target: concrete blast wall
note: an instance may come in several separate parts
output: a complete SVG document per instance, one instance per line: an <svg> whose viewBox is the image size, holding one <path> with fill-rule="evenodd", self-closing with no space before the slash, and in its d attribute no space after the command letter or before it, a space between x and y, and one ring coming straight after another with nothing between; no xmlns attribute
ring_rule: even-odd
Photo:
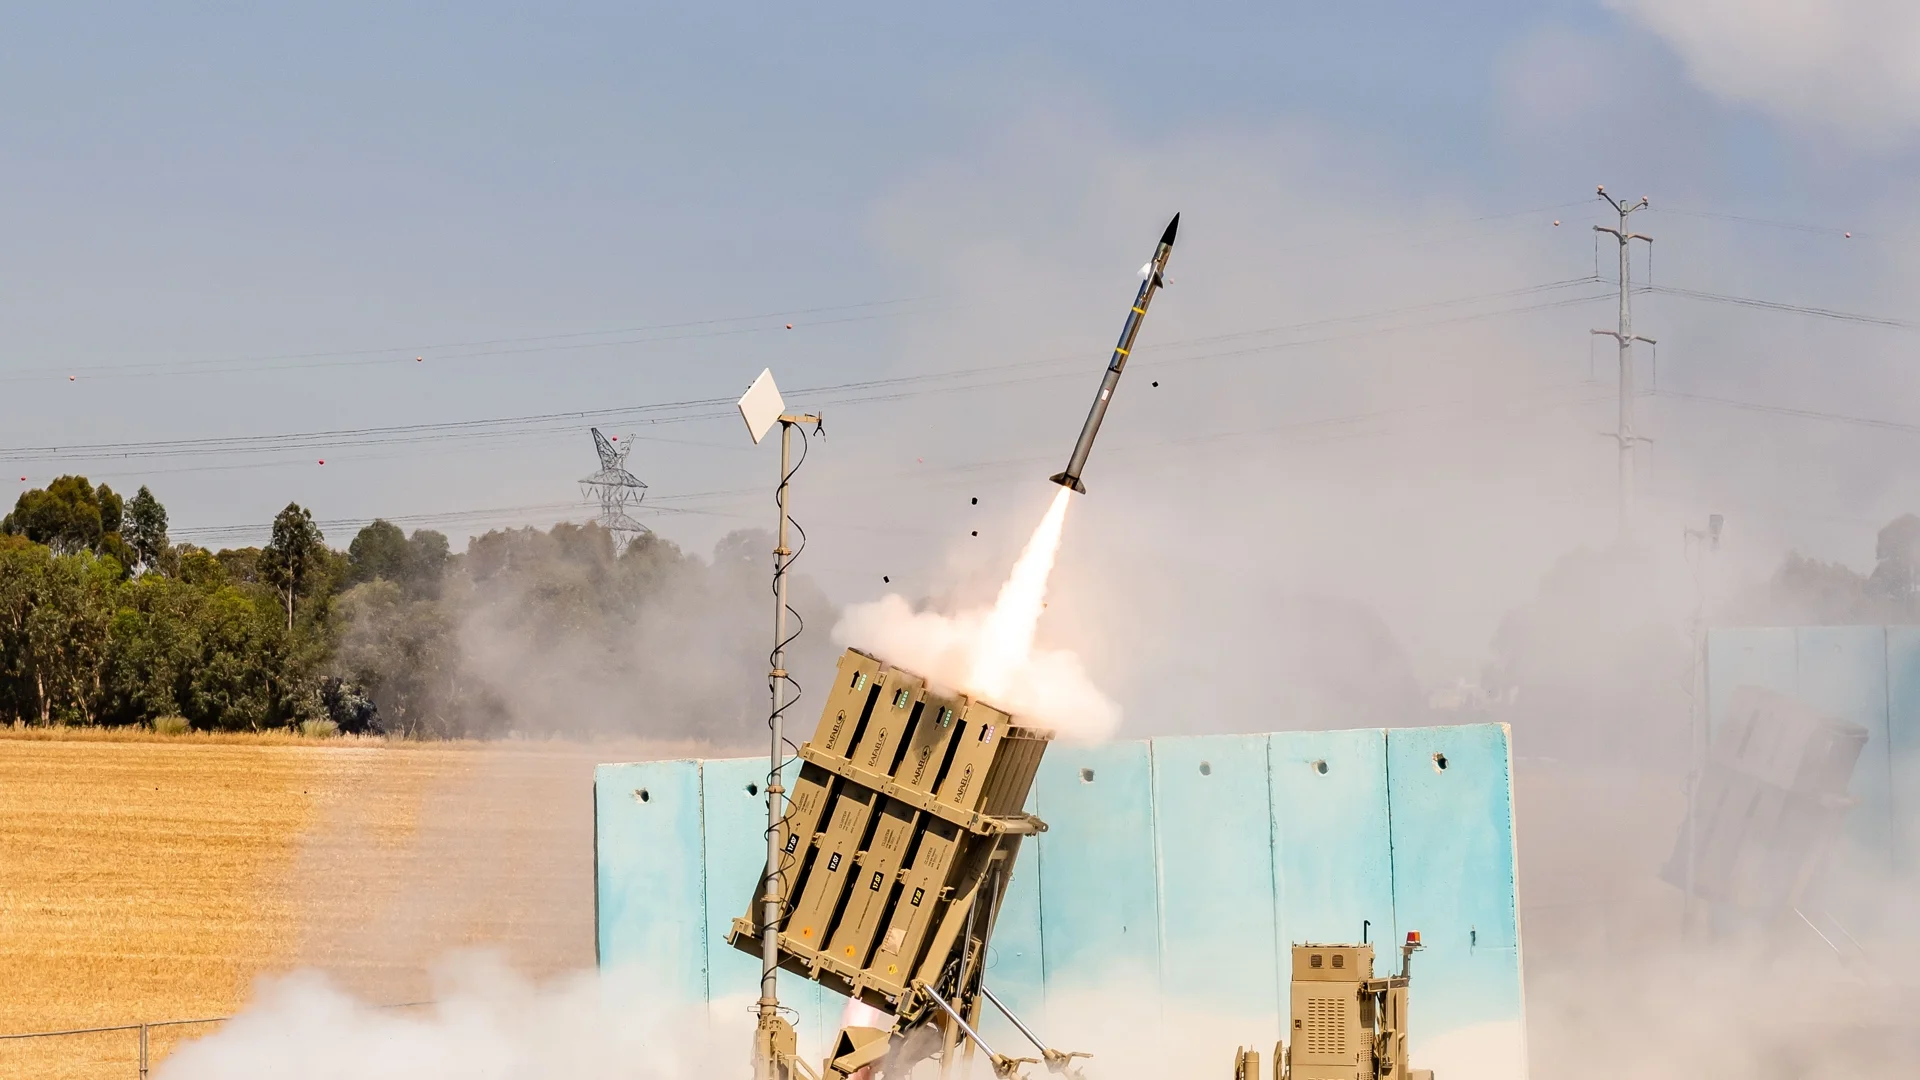
<svg viewBox="0 0 1920 1080"><path fill-rule="evenodd" d="M1244 1041L1269 1048L1284 1023L1289 947L1295 941L1357 941L1365 919L1384 959L1408 930L1420 930L1428 948L1416 958L1412 1014L1416 1065L1439 1068L1433 1059L1492 1054L1515 1063L1497 1075L1524 1075L1521 973L1508 731L1502 724L1159 739L1048 749L1029 806L1051 829L1024 846L994 937L987 984L1016 1010L1056 1021L1075 996L1104 988L1233 1019ZM641 965L681 1000L745 1011L757 993L758 961L725 945L725 929L746 910L764 861L764 758L601 765L596 773L598 946L602 966ZM783 997L799 1009L803 1048L814 1057L838 1021L841 998L783 974ZM994 1025L987 1036L1001 1052L1025 1053L1009 1030ZM1225 1069L1232 1044L1212 1048Z"/></svg>

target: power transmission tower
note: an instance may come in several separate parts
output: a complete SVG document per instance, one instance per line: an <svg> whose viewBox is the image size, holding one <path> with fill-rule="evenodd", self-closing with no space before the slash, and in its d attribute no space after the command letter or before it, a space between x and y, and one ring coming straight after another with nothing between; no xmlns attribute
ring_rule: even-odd
<svg viewBox="0 0 1920 1080"><path fill-rule="evenodd" d="M1646 196L1634 203L1622 203L1606 193L1601 185L1596 192L1618 215L1618 229L1595 224L1594 231L1614 236L1618 245L1618 277L1619 299L1617 330L1592 329L1591 334L1615 337L1619 355L1619 410L1617 431L1603 434L1616 440L1619 455L1618 506L1620 532L1624 538L1628 530L1632 503L1635 443L1652 441L1636 434L1634 422L1634 379L1633 342L1640 341L1654 346L1654 339L1633 334L1631 320L1629 243L1635 239L1652 243L1653 237L1630 232L1629 215L1649 207Z"/></svg>
<svg viewBox="0 0 1920 1080"><path fill-rule="evenodd" d="M616 557L637 537L651 531L625 512L629 504L637 506L644 498L647 486L624 467L624 463L631 448L631 438L627 447L618 447L597 429L591 430L599 460L599 471L579 481L584 496L597 497L602 509L597 522L612 535Z"/></svg>

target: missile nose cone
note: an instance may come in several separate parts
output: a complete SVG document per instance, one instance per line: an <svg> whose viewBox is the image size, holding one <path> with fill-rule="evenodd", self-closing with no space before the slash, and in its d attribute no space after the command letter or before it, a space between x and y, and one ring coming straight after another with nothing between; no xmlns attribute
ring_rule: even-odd
<svg viewBox="0 0 1920 1080"><path fill-rule="evenodd" d="M1174 243L1180 216L1177 212L1166 228L1160 241L1160 245L1170 246Z"/></svg>

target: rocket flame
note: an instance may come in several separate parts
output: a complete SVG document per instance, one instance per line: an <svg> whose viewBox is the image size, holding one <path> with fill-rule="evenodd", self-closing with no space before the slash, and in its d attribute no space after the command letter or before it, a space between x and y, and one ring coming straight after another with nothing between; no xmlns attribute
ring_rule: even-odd
<svg viewBox="0 0 1920 1080"><path fill-rule="evenodd" d="M1091 741L1107 737L1120 721L1119 708L1092 684L1074 653L1035 648L1034 641L1072 492L1063 487L1027 544L992 607L949 614L915 610L901 597L892 593L872 602L847 607L832 636L841 643L864 649L929 679L934 685L974 695L1034 725L1053 729L1064 738Z"/></svg>
<svg viewBox="0 0 1920 1080"><path fill-rule="evenodd" d="M1003 700L1015 674L1026 666L1031 655L1037 623L1043 609L1048 582L1062 536L1064 521L1072 490L1062 487L1014 566L982 628L978 650L975 656L970 681L975 692L990 701Z"/></svg>

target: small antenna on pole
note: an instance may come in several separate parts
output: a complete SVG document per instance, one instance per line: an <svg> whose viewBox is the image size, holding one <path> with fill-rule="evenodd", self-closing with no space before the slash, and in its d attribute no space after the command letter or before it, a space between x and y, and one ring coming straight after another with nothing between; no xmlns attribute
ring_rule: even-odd
<svg viewBox="0 0 1920 1080"><path fill-rule="evenodd" d="M790 481L797 466L790 463L791 437L795 425L822 423L818 415L789 415L769 368L761 373L739 400L738 406L753 442L758 445L776 423L780 428L780 478L776 493L778 528L774 558L773 590L775 595L774 632L769 674L770 708L770 763L765 790L768 801L767 844L759 931L762 959L761 988L755 1044L755 1080L790 1080L794 1073L792 1062L793 1031L780 1012L777 987L781 914L785 899L782 879L786 817L782 772L784 765L783 713L791 704L786 691L792 682L785 668L785 650L790 641L785 624L788 615L787 572L796 553L789 548L790 508Z"/></svg>

